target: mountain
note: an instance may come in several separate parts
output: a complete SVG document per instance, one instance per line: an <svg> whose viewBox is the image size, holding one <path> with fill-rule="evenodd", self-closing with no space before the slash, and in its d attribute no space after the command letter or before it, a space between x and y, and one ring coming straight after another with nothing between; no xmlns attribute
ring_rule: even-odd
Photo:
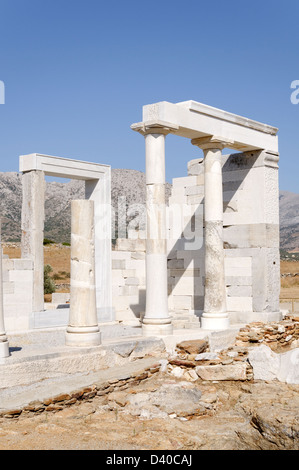
<svg viewBox="0 0 299 470"><path fill-rule="evenodd" d="M84 182L76 180L71 180L65 183L53 182L46 182L45 217L45 237L58 242L70 242L70 200L84 198ZM21 237L21 210L22 198L21 175L17 173L0 173L0 212L2 220L2 240L7 241L19 241ZM112 169L111 184L112 203L117 217L121 216L121 211L133 204L144 204L146 199L145 174L139 171L126 169ZM281 248L287 251L299 251L299 194L284 191L280 191L280 226ZM166 197L168 200L171 190L171 184L167 183L166 188ZM122 201L119 197L125 197ZM127 220L133 217L133 213Z"/></svg>
<svg viewBox="0 0 299 470"><path fill-rule="evenodd" d="M299 194L294 193L285 191L280 191L279 199L280 213L280 242L281 248L287 251L295 251L299 252Z"/></svg>

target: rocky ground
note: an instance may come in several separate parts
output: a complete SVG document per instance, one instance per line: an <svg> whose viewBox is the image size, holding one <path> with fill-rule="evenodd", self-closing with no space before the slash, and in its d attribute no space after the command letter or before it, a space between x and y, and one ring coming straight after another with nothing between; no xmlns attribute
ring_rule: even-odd
<svg viewBox="0 0 299 470"><path fill-rule="evenodd" d="M3 420L0 424L0 449L15 450L21 449L48 450L129 450L133 449L154 450L299 450L299 385L293 386L280 383L248 383L229 381L212 383L204 381L193 383L169 377L162 372L134 387L87 401L76 406L66 407L55 413L44 413L21 417L17 420Z"/></svg>
<svg viewBox="0 0 299 470"><path fill-rule="evenodd" d="M144 372L122 381L113 381L70 396L60 396L43 404L34 403L21 413L14 412L0 419L0 449L69 450L262 450L299 450L299 384L284 383L277 380L256 380L250 359L250 350L265 345L273 352L298 350L299 318L287 318L282 321L269 324L253 323L242 329L231 347L219 352L210 351L209 346L205 340L186 341L177 346L175 353L158 360L157 364Z"/></svg>

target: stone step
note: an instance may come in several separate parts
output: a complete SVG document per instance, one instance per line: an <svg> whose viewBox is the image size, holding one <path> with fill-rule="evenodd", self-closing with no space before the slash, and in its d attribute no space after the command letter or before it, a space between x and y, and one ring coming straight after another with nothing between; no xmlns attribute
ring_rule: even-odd
<svg viewBox="0 0 299 470"><path fill-rule="evenodd" d="M200 328L201 326L199 322L194 322L176 321L172 321L173 327L176 329L191 329Z"/></svg>

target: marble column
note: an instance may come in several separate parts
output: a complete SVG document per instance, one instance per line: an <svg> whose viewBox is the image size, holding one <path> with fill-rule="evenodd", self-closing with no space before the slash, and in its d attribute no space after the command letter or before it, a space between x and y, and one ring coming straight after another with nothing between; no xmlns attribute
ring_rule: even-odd
<svg viewBox="0 0 299 470"><path fill-rule="evenodd" d="M4 321L3 297L3 286L2 265L2 254L1 233L1 220L0 223L0 358L4 358L9 356L10 355L9 350L9 343L6 335Z"/></svg>
<svg viewBox="0 0 299 470"><path fill-rule="evenodd" d="M96 305L95 274L94 237L94 202L91 200L73 200L71 204L71 278L70 301L70 314L69 323L66 332L66 345L71 346L98 346L101 342L101 336L98 325Z"/></svg>
<svg viewBox="0 0 299 470"><path fill-rule="evenodd" d="M146 166L146 199L147 221L146 258L146 307L145 314L142 325L144 336L173 334L173 329L171 319L168 308L168 284L167 261L167 244L166 213L165 190L165 140L166 136L171 130L166 127L148 127L133 128L145 136Z"/></svg>
<svg viewBox="0 0 299 470"><path fill-rule="evenodd" d="M226 303L226 295L224 261L223 232L223 198L222 175L222 150L225 146L225 142L213 137L203 138L193 139L191 143L203 149L204 155L204 210L205 232L205 284L204 309L201 321L202 329L219 330L227 329L229 326L229 321Z"/></svg>
<svg viewBox="0 0 299 470"><path fill-rule="evenodd" d="M39 312L44 310L44 253L43 249L45 208L44 210L45 198L45 183L44 172L40 170L34 170L32 171L24 172L22 176L22 218L21 256L25 259L29 259L33 261L34 276L33 283L33 312Z"/></svg>

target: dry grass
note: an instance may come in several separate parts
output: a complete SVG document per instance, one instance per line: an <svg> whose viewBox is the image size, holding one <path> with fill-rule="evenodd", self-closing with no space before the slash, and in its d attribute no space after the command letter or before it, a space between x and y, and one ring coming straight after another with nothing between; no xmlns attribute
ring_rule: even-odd
<svg viewBox="0 0 299 470"><path fill-rule="evenodd" d="M50 277L54 278L54 280L56 287L56 292L69 292L70 276L70 247L57 244L59 245L48 245L44 246L44 265L49 264L52 268L54 270L50 273ZM3 249L3 254L7 255L11 258L21 258L21 249L19 245L15 244L11 245L7 244L4 244ZM51 302L51 293L44 296L46 302Z"/></svg>
<svg viewBox="0 0 299 470"><path fill-rule="evenodd" d="M281 274L288 273L299 273L299 261L287 261L283 260L280 263Z"/></svg>
<svg viewBox="0 0 299 470"><path fill-rule="evenodd" d="M281 278L281 286L280 299L299 299L299 276L295 277L287 277ZM294 274L295 273L299 273L299 261L284 261L286 260L280 262L281 270L282 274L290 273Z"/></svg>

